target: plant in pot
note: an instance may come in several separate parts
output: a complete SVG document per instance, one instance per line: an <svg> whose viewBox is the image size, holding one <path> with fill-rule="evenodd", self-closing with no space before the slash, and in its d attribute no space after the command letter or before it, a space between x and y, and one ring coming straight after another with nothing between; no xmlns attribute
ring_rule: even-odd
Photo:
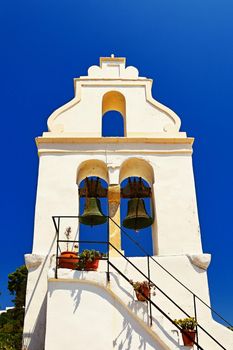
<svg viewBox="0 0 233 350"><path fill-rule="evenodd" d="M136 294L136 296L138 301L147 301L147 298L150 298L151 292L152 287L154 290L153 295L155 295L155 285L152 283L148 281L144 281L140 282L138 281L134 282L133 280L130 280L130 282L133 287Z"/></svg>
<svg viewBox="0 0 233 350"><path fill-rule="evenodd" d="M93 249L92 250L84 249L78 256L78 261L76 264L76 269L79 270L92 271L96 271L98 267L99 263L99 259L104 255L98 251Z"/></svg>
<svg viewBox="0 0 233 350"><path fill-rule="evenodd" d="M69 246L70 242L69 242L71 234L71 227L67 227L64 233L64 236L65 234L67 240L66 245L66 251L61 252L60 256L58 258L58 267L61 268L75 269L78 261L78 256L76 251L71 251L69 250ZM73 247L76 249L77 248L77 244Z"/></svg>
<svg viewBox="0 0 233 350"><path fill-rule="evenodd" d="M178 319L178 320L176 319L174 320L175 324L176 324L181 328L181 332L183 340L184 346L190 346L190 347L194 345L196 333L196 329L197 323L194 317L188 317L190 318Z"/></svg>

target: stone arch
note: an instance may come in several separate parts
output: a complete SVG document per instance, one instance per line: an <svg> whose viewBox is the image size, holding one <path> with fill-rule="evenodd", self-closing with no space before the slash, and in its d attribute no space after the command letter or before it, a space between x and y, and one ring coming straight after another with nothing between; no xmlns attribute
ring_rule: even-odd
<svg viewBox="0 0 233 350"><path fill-rule="evenodd" d="M109 113L107 112L111 112L115 111L118 112L122 123L122 128L124 132L124 136L126 136L126 101L124 95L117 91L109 91L103 95L102 102L102 135L103 133L103 128L104 118L106 118L107 117Z"/></svg>
<svg viewBox="0 0 233 350"><path fill-rule="evenodd" d="M158 254L158 235L157 230L156 209L154 193L154 172L153 168L147 160L140 158L133 157L125 160L121 165L119 175L119 184L122 184L127 178L131 178L135 177L141 178L151 187L152 191L152 198L143 199L149 201L150 212L151 213L147 212L155 218L153 223L150 229L151 241L151 245L149 251L151 250L153 255ZM122 199L121 202L122 205Z"/></svg>
<svg viewBox="0 0 233 350"><path fill-rule="evenodd" d="M96 159L89 159L91 160L84 161L80 164L77 170L77 176L76 181L78 188L79 195L78 196L78 215L83 215L87 201L86 195L80 195L80 190L84 188L85 184L86 178L90 181L98 179L98 180L103 188L107 189L109 183L108 172L106 163L100 160ZM78 234L80 242L79 243L79 252L85 249L95 249L106 253L107 246L106 244L90 243L92 241L107 241L108 233L108 226L106 222L104 225L90 226L82 225L79 220ZM104 215L108 215L108 204L107 197L103 197L101 198L97 195L101 210ZM90 241L87 243L81 241Z"/></svg>
<svg viewBox="0 0 233 350"><path fill-rule="evenodd" d="M96 176L103 179L104 180L108 183L109 183L109 179L107 166L106 163L100 160L95 159L91 159L83 162L79 165L77 172L76 183L79 185L83 179L87 177L94 176Z"/></svg>
<svg viewBox="0 0 233 350"><path fill-rule="evenodd" d="M154 172L152 166L146 160L139 158L133 157L128 159L123 162L120 168L119 179L119 183L120 183L125 179L132 176L142 177L144 179L152 186L154 182Z"/></svg>

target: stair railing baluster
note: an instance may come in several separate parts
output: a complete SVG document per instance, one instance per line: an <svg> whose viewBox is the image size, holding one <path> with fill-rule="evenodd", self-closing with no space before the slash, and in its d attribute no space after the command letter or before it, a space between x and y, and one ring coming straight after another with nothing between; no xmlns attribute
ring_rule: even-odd
<svg viewBox="0 0 233 350"><path fill-rule="evenodd" d="M149 314L150 322L150 326L152 326L152 311L151 298L151 294L149 294ZM147 256L147 263L148 277L149 282L150 280L150 265L149 256ZM151 285L150 287L149 285L149 291L150 289ZM150 285L150 282L149 283Z"/></svg>

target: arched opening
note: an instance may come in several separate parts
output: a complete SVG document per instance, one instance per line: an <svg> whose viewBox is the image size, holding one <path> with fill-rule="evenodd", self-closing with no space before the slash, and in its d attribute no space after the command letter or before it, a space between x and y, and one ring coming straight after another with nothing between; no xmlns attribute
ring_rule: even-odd
<svg viewBox="0 0 233 350"><path fill-rule="evenodd" d="M122 248L124 251L126 256L145 256L145 252L132 242L129 237L138 242L143 249L151 255L154 255L156 250L156 226L155 209L153 195L153 190L154 176L153 169L147 161L137 158L130 158L123 163L120 170L119 180L121 187L121 226L127 234L122 233L121 238L122 244ZM128 216L128 211L132 203L132 197L139 197L140 209L146 217L153 219L153 224L138 230L131 229L124 227L124 221ZM138 192L132 193L131 191L135 189L143 189L140 193Z"/></svg>
<svg viewBox="0 0 233 350"><path fill-rule="evenodd" d="M103 97L102 104L102 137L122 137L126 136L125 113L126 115L126 105L124 96L120 93L116 91L111 91L106 93Z"/></svg>
<svg viewBox="0 0 233 350"><path fill-rule="evenodd" d="M109 182L108 171L106 163L100 160L96 159L93 159L82 162L79 166L77 172L77 181L76 179L77 185L80 185L81 181L87 177L94 176L101 178L107 182L108 183Z"/></svg>
<svg viewBox="0 0 233 350"><path fill-rule="evenodd" d="M107 199L108 183L108 176L107 167L105 163L99 160L89 160L84 162L79 166L77 174L77 181L79 196L79 216L83 216L89 209L95 212L99 210L99 215L108 216L108 203ZM108 228L107 221L102 224L91 224L94 222L89 222L89 224L84 224L82 220L79 217L79 240L84 242L79 244L79 252L81 252L85 249L94 249L103 253L107 253L107 244L91 243L89 242L98 241L108 241ZM90 198L95 198L94 202L89 199Z"/></svg>
<svg viewBox="0 0 233 350"><path fill-rule="evenodd" d="M122 115L121 116L120 112L114 111L109 111L104 114L102 118L102 136L105 137L124 137L124 123Z"/></svg>
<svg viewBox="0 0 233 350"><path fill-rule="evenodd" d="M135 176L140 177L146 180L149 184L150 184L151 188L154 182L154 174L152 166L145 160L140 158L133 157L128 159L123 162L120 168L119 179L119 183L120 183L127 178L131 176Z"/></svg>

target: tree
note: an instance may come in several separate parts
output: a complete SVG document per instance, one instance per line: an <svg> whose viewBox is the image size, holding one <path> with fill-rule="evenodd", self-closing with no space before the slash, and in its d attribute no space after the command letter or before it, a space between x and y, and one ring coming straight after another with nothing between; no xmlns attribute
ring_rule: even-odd
<svg viewBox="0 0 233 350"><path fill-rule="evenodd" d="M16 269L16 271L8 275L8 289L13 296L14 294L14 299L12 300L14 304L14 308L8 310L0 315L0 350L21 350L22 344L22 337L24 317L25 298L26 294L27 270L24 265Z"/></svg>
<svg viewBox="0 0 233 350"><path fill-rule="evenodd" d="M12 295L15 295L15 299L11 300L13 301L16 308L21 308L25 306L26 285L27 279L27 269L25 265L22 266L16 269L16 271L8 275L8 289Z"/></svg>

